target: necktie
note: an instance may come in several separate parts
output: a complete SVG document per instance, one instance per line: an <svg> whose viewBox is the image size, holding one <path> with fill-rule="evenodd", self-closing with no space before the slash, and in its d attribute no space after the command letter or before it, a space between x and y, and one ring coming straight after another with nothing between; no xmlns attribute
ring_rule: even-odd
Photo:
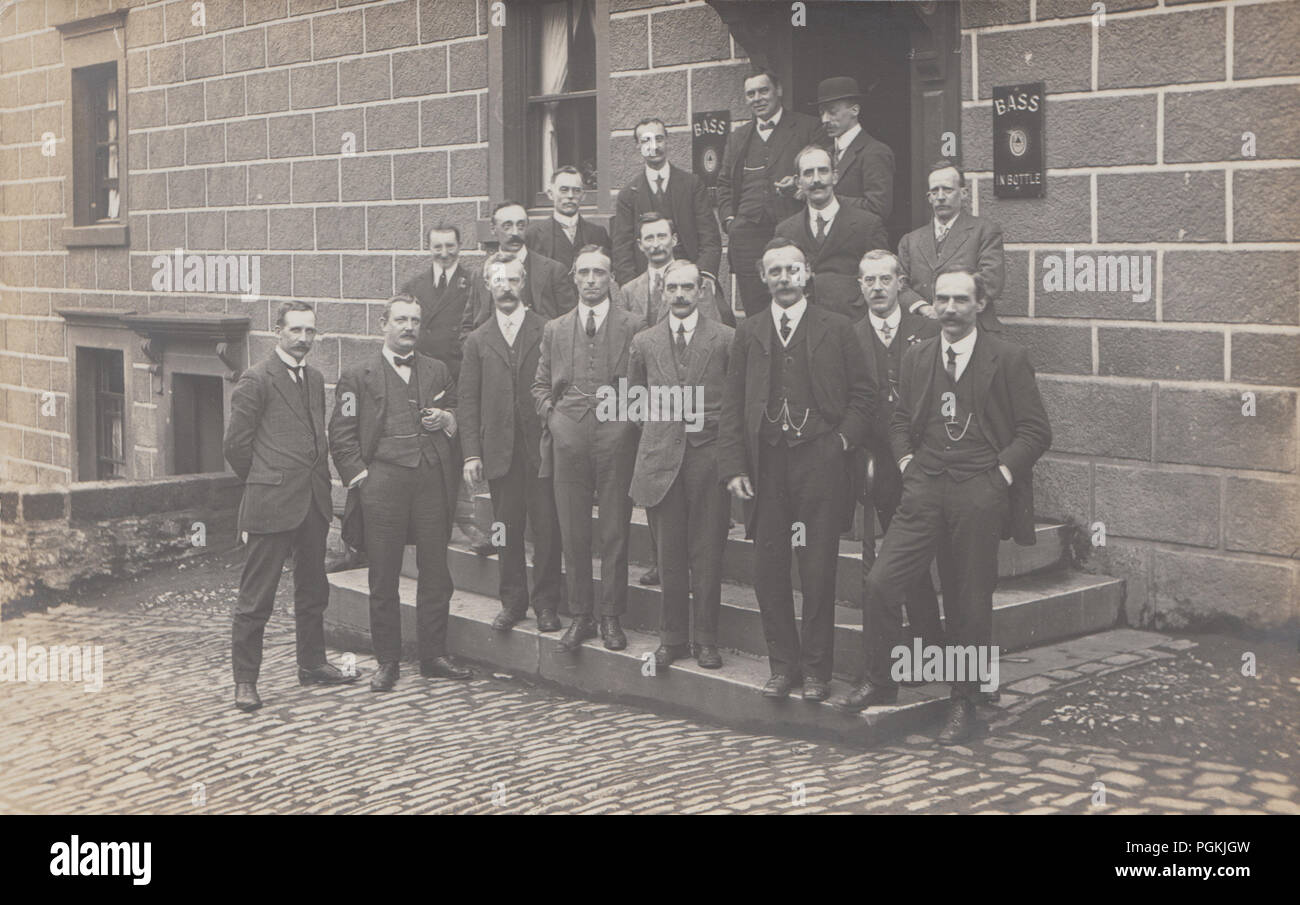
<svg viewBox="0 0 1300 905"><path fill-rule="evenodd" d="M515 323L511 320L507 320L505 326L504 337L508 346L513 347L513 343L515 334Z"/></svg>
<svg viewBox="0 0 1300 905"><path fill-rule="evenodd" d="M676 343L676 348L679 355L684 355L687 347L685 325L680 323L677 330Z"/></svg>
<svg viewBox="0 0 1300 905"><path fill-rule="evenodd" d="M841 161L847 147L839 147L837 146L836 150L835 161L838 165Z"/></svg>
<svg viewBox="0 0 1300 905"><path fill-rule="evenodd" d="M888 323L884 323L881 328L882 341L888 346L892 338L892 329Z"/></svg>
<svg viewBox="0 0 1300 905"><path fill-rule="evenodd" d="M576 225L565 225L563 227L566 237L571 245L576 245Z"/></svg>
<svg viewBox="0 0 1300 905"><path fill-rule="evenodd" d="M656 177L656 194L660 197L662 197L664 192L664 178L661 174Z"/></svg>
<svg viewBox="0 0 1300 905"><path fill-rule="evenodd" d="M957 381L956 368L956 353L954 349L950 347L947 350L947 360L946 369L949 377L954 383Z"/></svg>
<svg viewBox="0 0 1300 905"><path fill-rule="evenodd" d="M437 289L440 291L445 290L447 286L447 274L445 270L440 275L437 284Z"/></svg>
<svg viewBox="0 0 1300 905"><path fill-rule="evenodd" d="M662 289L662 280L661 275L658 271L652 272L651 283L651 298L655 305L656 313L658 309L658 304L661 299Z"/></svg>
<svg viewBox="0 0 1300 905"><path fill-rule="evenodd" d="M394 356L394 364L398 367L412 367L415 359L415 353L412 353L406 356Z"/></svg>
<svg viewBox="0 0 1300 905"><path fill-rule="evenodd" d="M586 335L589 337L594 337L597 331L597 327L593 309L589 309L586 327Z"/></svg>
<svg viewBox="0 0 1300 905"><path fill-rule="evenodd" d="M781 317L780 326L780 333L783 344L789 340L791 329L788 314L783 313Z"/></svg>
<svg viewBox="0 0 1300 905"><path fill-rule="evenodd" d="M951 226L951 221L947 224L938 224L937 229L936 243L941 244L946 237Z"/></svg>
<svg viewBox="0 0 1300 905"><path fill-rule="evenodd" d="M816 218L816 237L819 242L824 240L825 236L825 220L823 216L819 214Z"/></svg>

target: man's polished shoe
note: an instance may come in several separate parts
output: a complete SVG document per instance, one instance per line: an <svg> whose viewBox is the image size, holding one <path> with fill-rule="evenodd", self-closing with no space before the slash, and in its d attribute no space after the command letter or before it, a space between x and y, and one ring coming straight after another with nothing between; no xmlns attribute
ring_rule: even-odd
<svg viewBox="0 0 1300 905"><path fill-rule="evenodd" d="M978 727L978 720L974 703L965 699L955 698L950 701L950 709L945 723L935 740L942 745L958 745L973 738Z"/></svg>
<svg viewBox="0 0 1300 905"><path fill-rule="evenodd" d="M523 621L524 617L513 613L503 608L496 616L491 626L493 630L501 632L509 632L518 622Z"/></svg>
<svg viewBox="0 0 1300 905"><path fill-rule="evenodd" d="M558 642L558 646L561 651L570 653L575 652L579 649L584 641L596 637L597 633L595 621L591 615L574 616L568 628Z"/></svg>
<svg viewBox="0 0 1300 905"><path fill-rule="evenodd" d="M420 662L420 675L426 678L441 678L457 680L465 680L474 677L471 669L457 665L449 657L444 656Z"/></svg>
<svg viewBox="0 0 1300 905"><path fill-rule="evenodd" d="M235 698L235 705L240 711L251 712L262 707L262 702L257 692L255 683L236 683Z"/></svg>
<svg viewBox="0 0 1300 905"><path fill-rule="evenodd" d="M656 586L660 584L660 577L656 566L651 566L639 579L639 583L644 586Z"/></svg>
<svg viewBox="0 0 1300 905"><path fill-rule="evenodd" d="M599 631L605 648L612 651L624 650L627 646L627 638L621 626L619 617L608 616L601 618Z"/></svg>
<svg viewBox="0 0 1300 905"><path fill-rule="evenodd" d="M678 659L683 659L689 656L689 646L685 644L662 644L655 650L653 656L656 667L666 667Z"/></svg>
<svg viewBox="0 0 1300 905"><path fill-rule="evenodd" d="M784 674L773 674L763 688L761 696L771 699L786 699L794 684L794 679Z"/></svg>
<svg viewBox="0 0 1300 905"><path fill-rule="evenodd" d="M536 617L538 632L552 632L560 630L562 626L557 614L555 610L549 609L539 611Z"/></svg>
<svg viewBox="0 0 1300 905"><path fill-rule="evenodd" d="M717 669L722 667L722 659L716 645L710 644L695 645L694 655L699 666L708 669Z"/></svg>
<svg viewBox="0 0 1300 905"><path fill-rule="evenodd" d="M803 685L802 695L802 699L807 702L817 703L825 701L829 696L829 683L825 681L813 678L805 678Z"/></svg>
<svg viewBox="0 0 1300 905"><path fill-rule="evenodd" d="M834 706L838 709L845 712L858 712L872 706L884 706L896 704L898 696L898 688L894 686L876 686L867 681L852 690L847 696L834 702Z"/></svg>
<svg viewBox="0 0 1300 905"><path fill-rule="evenodd" d="M381 663L376 673L369 682L370 691L379 692L386 692L393 689L400 674L399 664L395 662Z"/></svg>
<svg viewBox="0 0 1300 905"><path fill-rule="evenodd" d="M330 685L350 684L361 678L362 673L354 668L349 672L345 672L327 662L311 668L298 668L298 678L301 685L321 684Z"/></svg>

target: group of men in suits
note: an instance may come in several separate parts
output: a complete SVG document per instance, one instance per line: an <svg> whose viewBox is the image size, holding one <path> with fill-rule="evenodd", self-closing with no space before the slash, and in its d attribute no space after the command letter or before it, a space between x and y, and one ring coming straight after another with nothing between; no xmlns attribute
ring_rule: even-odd
<svg viewBox="0 0 1300 905"><path fill-rule="evenodd" d="M836 704L850 711L894 701L889 654L908 626L927 645L944 640L928 563L938 555L950 642L989 644L998 533L1032 543L1031 465L1050 443L1050 432L1024 351L997 338L993 302L1004 283L1000 229L964 210L966 178L952 161L938 161L929 175L930 222L903 237L897 257L886 250L894 180L892 151L861 128L862 96L852 78L826 79L817 92L822 121L785 109L776 76L761 70L744 81L753 120L733 133L719 177L718 202L745 318L738 327L717 281L722 241L705 186L694 174L667 163L667 128L651 117L633 129L644 167L619 194L611 234L581 216L584 182L573 166L557 169L548 188L553 215L531 224L524 205L504 200L491 213L497 251L479 268L460 260L460 230L437 224L427 234L430 263L385 306L382 350L340 377L326 437L323 378L303 362L315 336L314 311L300 302L281 308L276 354L244 373L234 393L226 455L248 486L239 519L250 545L232 630L237 707L256 709L262 633L284 560L295 549L299 680L344 684L359 677L325 663L323 544L330 516L327 450L348 490L344 539L367 551L377 692L395 686L402 646L397 590L404 547L414 543L419 574L415 613L421 673L459 680L471 674L447 657L446 632L451 585L446 555L458 494L486 480L502 527L499 631L508 631L533 610L540 631L559 631L562 601L573 617L558 646L572 653L597 634L612 651L626 647L627 557L632 502L647 507L664 605L657 665L689 656L716 669L722 552L728 529L727 491L746 501L746 530L756 543L755 584L773 672L763 695L781 700L800 682L805 701L826 701L833 662L835 570L841 532L851 526L855 500L870 504L887 535L877 559L870 530L864 540L865 683ZM613 388L700 390L698 420L688 430L686 412L624 421L601 415L601 399ZM964 739L972 731L974 694L968 682L954 686L954 707L940 740ZM802 633L795 619L790 551L802 574ZM524 551L525 534L534 542L532 591ZM602 561L599 596L591 572L596 548ZM592 499L600 509L593 538Z"/></svg>

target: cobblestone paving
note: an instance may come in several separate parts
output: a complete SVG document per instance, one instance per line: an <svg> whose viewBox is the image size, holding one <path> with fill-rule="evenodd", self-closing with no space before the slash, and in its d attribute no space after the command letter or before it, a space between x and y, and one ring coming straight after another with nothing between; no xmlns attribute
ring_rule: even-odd
<svg viewBox="0 0 1300 905"><path fill-rule="evenodd" d="M487 672L469 684L424 680L407 664L396 692L382 696L357 688L303 688L296 685L291 616L280 605L269 627L260 690L267 706L252 716L234 710L229 675L229 586L178 592L164 583L124 606L64 606L0 623L0 644L103 644L104 688L95 694L69 683L0 683L0 812L287 813L404 812L734 813L739 812L1300 813L1299 777L1286 761L1228 763L1131 749L1120 744L1065 743L1041 734L1062 719L1059 699L1043 699L1047 719L1031 707L1017 716L991 710L996 730L968 747L942 749L920 735L871 751L738 732L609 704L585 701Z"/></svg>

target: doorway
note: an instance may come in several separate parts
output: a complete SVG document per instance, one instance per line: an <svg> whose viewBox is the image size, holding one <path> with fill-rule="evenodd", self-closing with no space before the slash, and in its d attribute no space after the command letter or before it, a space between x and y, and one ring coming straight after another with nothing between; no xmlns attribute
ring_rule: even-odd
<svg viewBox="0 0 1300 905"><path fill-rule="evenodd" d="M173 402L172 416L174 453L174 474L190 474L226 471L222 446L224 427L222 377L173 373L171 379Z"/></svg>

